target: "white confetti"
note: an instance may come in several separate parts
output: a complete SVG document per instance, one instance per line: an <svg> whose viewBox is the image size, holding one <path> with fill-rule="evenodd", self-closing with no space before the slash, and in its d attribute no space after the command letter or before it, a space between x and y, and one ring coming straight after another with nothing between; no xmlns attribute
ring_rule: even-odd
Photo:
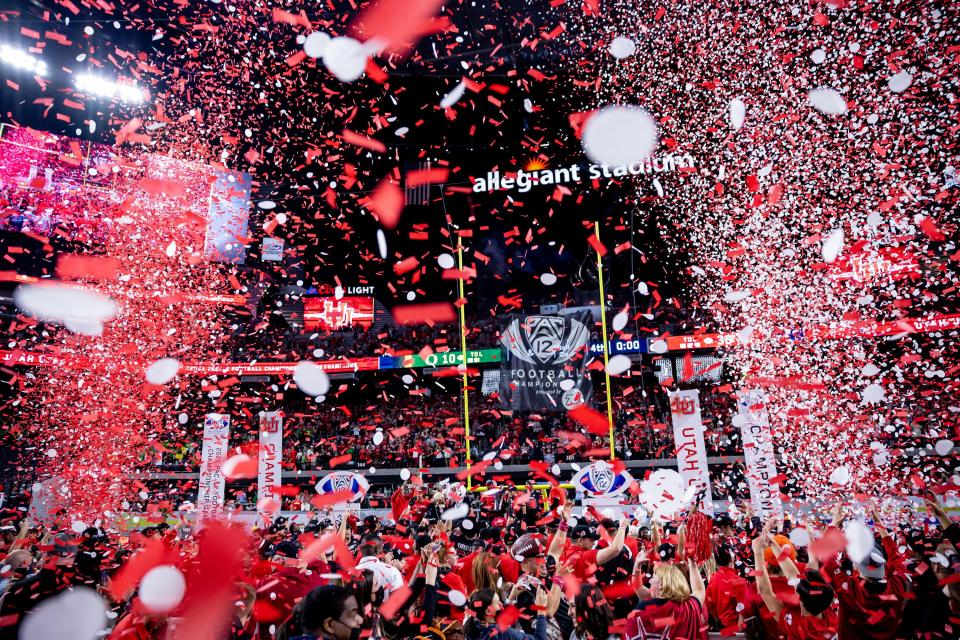
<svg viewBox="0 0 960 640"><path fill-rule="evenodd" d="M851 560L855 563L859 563L865 560L873 550L875 544L873 532L864 522L857 520L852 520L845 525L844 529L844 533L847 539L846 551Z"/></svg>
<svg viewBox="0 0 960 640"><path fill-rule="evenodd" d="M902 71L888 78L888 88L895 93L901 93L907 90L911 86L913 78L909 72L905 71Z"/></svg>
<svg viewBox="0 0 960 640"><path fill-rule="evenodd" d="M850 482L850 472L848 467L844 465L835 468L831 473L829 477L829 480L833 485L844 486Z"/></svg>
<svg viewBox="0 0 960 640"><path fill-rule="evenodd" d="M378 229L376 234L379 254L382 260L386 260L388 250L386 237L382 229Z"/></svg>
<svg viewBox="0 0 960 640"><path fill-rule="evenodd" d="M734 98L729 102L729 118L731 127L735 130L739 130L744 125L746 114L746 106L742 99Z"/></svg>
<svg viewBox="0 0 960 640"><path fill-rule="evenodd" d="M941 456L946 456L954 449L954 444L952 440L946 439L939 439L935 444L934 449L937 454Z"/></svg>
<svg viewBox="0 0 960 640"><path fill-rule="evenodd" d="M177 252L177 245L175 241L171 241L169 245L166 247L165 252L166 256L171 258L175 256Z"/></svg>
<svg viewBox="0 0 960 640"><path fill-rule="evenodd" d="M99 325L115 316L117 309L113 301L99 292L63 284L46 284L22 285L14 291L14 301L20 310L40 320L66 324L70 322L76 327Z"/></svg>
<svg viewBox="0 0 960 640"><path fill-rule="evenodd" d="M845 237L843 228L839 228L833 230L822 243L821 250L821 254L824 261L828 263L834 262L843 250Z"/></svg>
<svg viewBox="0 0 960 640"><path fill-rule="evenodd" d="M406 468L405 468L400 471L400 476L401 480L406 481L410 479L411 475L410 471Z"/></svg>
<svg viewBox="0 0 960 640"><path fill-rule="evenodd" d="M839 92L829 87L821 87L811 90L808 94L808 100L811 106L821 113L828 115L841 115L847 112L846 102Z"/></svg>
<svg viewBox="0 0 960 640"><path fill-rule="evenodd" d="M605 106L592 115L587 121L583 129L582 140L584 151L590 160L597 164L620 165L628 165L645 160L654 152L658 143L658 132L656 122L652 115L642 108L635 106L617 106Z"/></svg>
<svg viewBox="0 0 960 640"><path fill-rule="evenodd" d="M168 613L178 606L182 600L186 589L186 585L184 577L178 569L171 565L160 565L151 569L144 575L139 588L139 598L144 607L153 614L164 614Z"/></svg>
<svg viewBox="0 0 960 640"><path fill-rule="evenodd" d="M293 374L293 380L299 389L304 393L311 396L318 396L326 394L329 388L329 378L322 368L310 361L302 361L296 365Z"/></svg>
<svg viewBox="0 0 960 640"><path fill-rule="evenodd" d="M373 436L372 441L375 446L379 446L384 440L384 433L378 429Z"/></svg>
<svg viewBox="0 0 960 640"><path fill-rule="evenodd" d="M322 57L323 62L329 72L343 82L353 82L362 76L366 67L367 59L367 53L363 45L355 39L347 36L340 36L333 39L325 46Z"/></svg>
<svg viewBox="0 0 960 640"><path fill-rule="evenodd" d="M610 53L617 59L624 59L633 55L636 50L636 44L632 39L621 36L616 36L611 42L609 49Z"/></svg>
<svg viewBox="0 0 960 640"><path fill-rule="evenodd" d="M817 48L811 52L810 58L813 63L819 65L825 61L826 57L826 52L821 48Z"/></svg>
<svg viewBox="0 0 960 640"><path fill-rule="evenodd" d="M29 614L24 619L19 632L19 640L92 640L105 628L107 608L102 598L94 591L85 587L77 587L43 601Z"/></svg>
<svg viewBox="0 0 960 640"><path fill-rule="evenodd" d="M307 36L303 44L304 52L310 57L315 59L323 56L326 49L332 39L327 33L320 31L316 31Z"/></svg>
<svg viewBox="0 0 960 640"><path fill-rule="evenodd" d="M276 202L269 200L265 200L258 203L258 208L265 210L273 210L276 206Z"/></svg>
<svg viewBox="0 0 960 640"><path fill-rule="evenodd" d="M551 286L557 283L557 278L555 274L549 273L544 273L539 277L542 283L547 286Z"/></svg>
<svg viewBox="0 0 960 640"><path fill-rule="evenodd" d="M629 370L632 365L632 363L629 357L625 355L616 355L609 359L606 369L609 374L614 376L619 375Z"/></svg>
<svg viewBox="0 0 960 640"><path fill-rule="evenodd" d="M179 361L173 358L162 358L152 363L147 369L145 373L146 379L150 384L159 385L163 385L167 383L175 377L179 371L180 365Z"/></svg>
<svg viewBox="0 0 960 640"><path fill-rule="evenodd" d="M444 269L452 269L455 265L455 261L452 255L446 253L442 253L437 257L437 261L439 266Z"/></svg>
<svg viewBox="0 0 960 640"><path fill-rule="evenodd" d="M865 388L862 394L862 403L869 404L874 404L882 402L885 396L885 389L880 384L874 383Z"/></svg>
<svg viewBox="0 0 960 640"><path fill-rule="evenodd" d="M751 292L748 290L741 290L737 291L728 291L724 296L724 301L729 303L733 303L741 301L751 296Z"/></svg>
<svg viewBox="0 0 960 640"><path fill-rule="evenodd" d="M794 547L806 547L810 542L810 535L806 528L802 527L794 527L790 533L789 538Z"/></svg>
<svg viewBox="0 0 960 640"><path fill-rule="evenodd" d="M453 89L444 96L440 102L440 107L445 109L451 107L461 99L465 91L466 87L464 82L460 81Z"/></svg>
<svg viewBox="0 0 960 640"><path fill-rule="evenodd" d="M658 339L656 340L652 340L649 345L649 350L651 353L658 354L666 353L668 349L668 345L666 341L662 339Z"/></svg>
<svg viewBox="0 0 960 640"><path fill-rule="evenodd" d="M447 595L447 597L451 605L455 607L463 607L466 603L467 599L465 594L458 590L450 590Z"/></svg>
<svg viewBox="0 0 960 640"><path fill-rule="evenodd" d="M629 314L625 311L619 311L614 317L612 323L612 327L614 331L619 332L623 330L627 323L629 318Z"/></svg>
<svg viewBox="0 0 960 640"><path fill-rule="evenodd" d="M469 514L469 505L466 503L462 503L444 511L441 515L441 520L449 522L452 521L459 520L465 517Z"/></svg>

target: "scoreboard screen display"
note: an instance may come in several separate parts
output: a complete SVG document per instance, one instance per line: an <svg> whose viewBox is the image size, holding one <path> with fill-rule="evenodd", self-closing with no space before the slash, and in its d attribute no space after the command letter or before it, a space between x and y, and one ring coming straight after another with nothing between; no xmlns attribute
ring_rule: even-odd
<svg viewBox="0 0 960 640"><path fill-rule="evenodd" d="M374 299L370 297L353 296L331 297L304 297L304 331L331 331L350 328L357 326L364 328L372 326L374 318Z"/></svg>
<svg viewBox="0 0 960 640"><path fill-rule="evenodd" d="M674 385L699 382L720 383L722 371L722 360L716 357L708 355L697 355L690 358L689 365L684 357L659 356L654 358L655 375L660 383L671 380Z"/></svg>

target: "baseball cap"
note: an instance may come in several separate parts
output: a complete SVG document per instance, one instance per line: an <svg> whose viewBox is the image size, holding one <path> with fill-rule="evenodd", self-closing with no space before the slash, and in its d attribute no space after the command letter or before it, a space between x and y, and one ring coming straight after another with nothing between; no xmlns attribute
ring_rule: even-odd
<svg viewBox="0 0 960 640"><path fill-rule="evenodd" d="M74 537L66 533L60 533L55 536L53 540L53 547L51 553L54 555L62 557L69 557L75 555L78 549L78 546Z"/></svg>
<svg viewBox="0 0 960 640"><path fill-rule="evenodd" d="M875 548L863 561L857 564L857 568L860 574L865 578L880 581L886 580L886 557Z"/></svg>
<svg viewBox="0 0 960 640"><path fill-rule="evenodd" d="M289 540L284 540L277 544L274 550L274 556L280 556L288 558L297 558L299 554L299 548L296 542Z"/></svg>
<svg viewBox="0 0 960 640"><path fill-rule="evenodd" d="M520 536L514 543L511 548L511 554L515 559L520 560L535 558L543 556L545 551L543 543L539 535L528 533Z"/></svg>
<svg viewBox="0 0 960 640"><path fill-rule="evenodd" d="M600 538L599 534L594 529L594 528L588 525L576 525L570 532L569 537L573 540L581 540L586 539L595 540L599 540Z"/></svg>
<svg viewBox="0 0 960 640"><path fill-rule="evenodd" d="M725 513L721 513L717 515L713 519L714 526L719 527L733 526L735 524L729 514Z"/></svg>

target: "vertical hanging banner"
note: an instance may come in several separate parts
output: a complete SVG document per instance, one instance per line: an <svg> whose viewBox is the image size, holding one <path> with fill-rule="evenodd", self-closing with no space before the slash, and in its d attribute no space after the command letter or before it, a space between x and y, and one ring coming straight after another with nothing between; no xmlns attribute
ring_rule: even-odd
<svg viewBox="0 0 960 640"><path fill-rule="evenodd" d="M685 488L689 490L694 487L696 491L706 490L701 510L711 516L714 511L704 438L704 432L699 401L699 392L695 390L682 390L670 393L670 404L673 424L678 470L683 479Z"/></svg>
<svg viewBox="0 0 960 640"><path fill-rule="evenodd" d="M760 390L746 390L737 393L737 418L742 434L746 473L753 512L763 520L772 515L776 516L779 521L783 518L783 508L778 485L771 480L777 476L774 448L765 403L765 394Z"/></svg>
<svg viewBox="0 0 960 640"><path fill-rule="evenodd" d="M197 504L197 521L200 526L206 519L217 519L223 515L225 488L225 478L220 470L227 452L230 428L230 416L210 413L205 416Z"/></svg>
<svg viewBox="0 0 960 640"><path fill-rule="evenodd" d="M562 316L527 316L513 317L502 331L501 343L502 347L500 385L500 395L504 405L516 410L570 410L588 401L592 391L591 381L585 370L593 318L588 310Z"/></svg>
<svg viewBox="0 0 960 640"><path fill-rule="evenodd" d="M265 499L275 497L274 492L281 484L282 439L283 431L283 418L281 412L260 412L260 419L258 465L258 512L261 512L260 503Z"/></svg>

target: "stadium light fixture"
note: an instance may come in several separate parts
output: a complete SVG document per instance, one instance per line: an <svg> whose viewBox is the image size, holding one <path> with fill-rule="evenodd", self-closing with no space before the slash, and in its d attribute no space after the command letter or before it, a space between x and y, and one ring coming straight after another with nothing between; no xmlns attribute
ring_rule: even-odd
<svg viewBox="0 0 960 640"><path fill-rule="evenodd" d="M32 55L21 49L5 44L0 45L0 60L5 64L43 77L47 71L47 64L41 59Z"/></svg>
<svg viewBox="0 0 960 640"><path fill-rule="evenodd" d="M114 81L87 73L81 73L74 77L74 84L76 89L89 95L119 100L128 103L142 103L145 98L145 90L134 84Z"/></svg>

